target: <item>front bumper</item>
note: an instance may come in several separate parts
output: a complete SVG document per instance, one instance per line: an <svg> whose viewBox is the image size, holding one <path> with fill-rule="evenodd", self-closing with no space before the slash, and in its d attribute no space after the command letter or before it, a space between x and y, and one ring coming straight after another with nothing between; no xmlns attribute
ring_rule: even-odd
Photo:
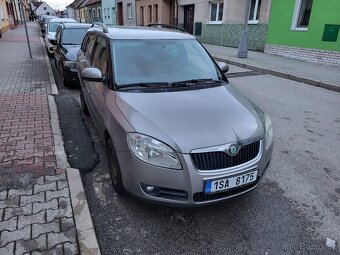
<svg viewBox="0 0 340 255"><path fill-rule="evenodd" d="M70 69L63 67L62 66L62 70L65 82L75 87L79 86L80 82L79 81L78 74L78 70L76 69Z"/></svg>
<svg viewBox="0 0 340 255"><path fill-rule="evenodd" d="M131 152L117 152L117 156L120 164L124 186L127 191L140 198L159 203L170 204L184 206L191 206L208 204L213 203L233 197L250 191L257 187L260 181L263 177L271 159L272 147L265 151L263 141L261 141L259 153L256 158L244 164L226 169L210 171L201 171L196 169L192 162L190 154L178 154L182 164L183 170L176 170L163 168L147 164L135 158ZM255 182L226 191L207 195L203 193L205 180L234 176L240 174L256 169L258 170L258 178ZM154 186L159 187L161 192L150 193L145 190L146 186Z"/></svg>

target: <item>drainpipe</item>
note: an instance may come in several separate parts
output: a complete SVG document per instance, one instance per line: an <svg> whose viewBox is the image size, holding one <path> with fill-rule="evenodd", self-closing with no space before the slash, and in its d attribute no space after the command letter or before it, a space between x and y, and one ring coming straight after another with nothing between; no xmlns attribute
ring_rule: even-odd
<svg viewBox="0 0 340 255"><path fill-rule="evenodd" d="M179 7L178 0L176 0L176 26L179 26L179 20L178 22L179 18L178 15L179 11L177 10L179 9L178 5Z"/></svg>

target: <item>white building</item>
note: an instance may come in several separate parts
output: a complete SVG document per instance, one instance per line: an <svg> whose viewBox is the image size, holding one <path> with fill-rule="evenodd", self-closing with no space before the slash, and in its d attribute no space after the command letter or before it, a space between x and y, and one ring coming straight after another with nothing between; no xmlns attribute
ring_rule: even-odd
<svg viewBox="0 0 340 255"><path fill-rule="evenodd" d="M33 7L33 11L34 11L36 15L49 15L56 16L56 14L55 10L51 7L45 2L32 2Z"/></svg>

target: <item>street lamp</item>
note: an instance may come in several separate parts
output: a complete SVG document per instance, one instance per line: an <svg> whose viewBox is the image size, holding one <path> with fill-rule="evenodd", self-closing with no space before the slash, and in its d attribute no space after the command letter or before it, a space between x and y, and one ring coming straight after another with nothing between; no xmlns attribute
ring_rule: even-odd
<svg viewBox="0 0 340 255"><path fill-rule="evenodd" d="M238 50L238 54L237 57L240 58L247 58L248 46L248 23L250 7L250 1L252 0L246 0L245 16L244 23L244 28L241 34Z"/></svg>

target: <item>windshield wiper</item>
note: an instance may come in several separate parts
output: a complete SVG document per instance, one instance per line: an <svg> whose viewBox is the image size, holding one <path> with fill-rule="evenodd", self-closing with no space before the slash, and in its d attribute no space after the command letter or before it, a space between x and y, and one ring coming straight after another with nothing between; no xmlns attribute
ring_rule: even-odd
<svg viewBox="0 0 340 255"><path fill-rule="evenodd" d="M140 82L142 83L138 83L124 84L118 85L118 89L131 88L151 88L168 87L169 85L169 83L167 82Z"/></svg>
<svg viewBox="0 0 340 255"><path fill-rule="evenodd" d="M175 86L189 86L197 84L207 84L220 83L224 82L222 80L206 79L189 79L191 80L187 80L175 82L170 83L170 85Z"/></svg>

